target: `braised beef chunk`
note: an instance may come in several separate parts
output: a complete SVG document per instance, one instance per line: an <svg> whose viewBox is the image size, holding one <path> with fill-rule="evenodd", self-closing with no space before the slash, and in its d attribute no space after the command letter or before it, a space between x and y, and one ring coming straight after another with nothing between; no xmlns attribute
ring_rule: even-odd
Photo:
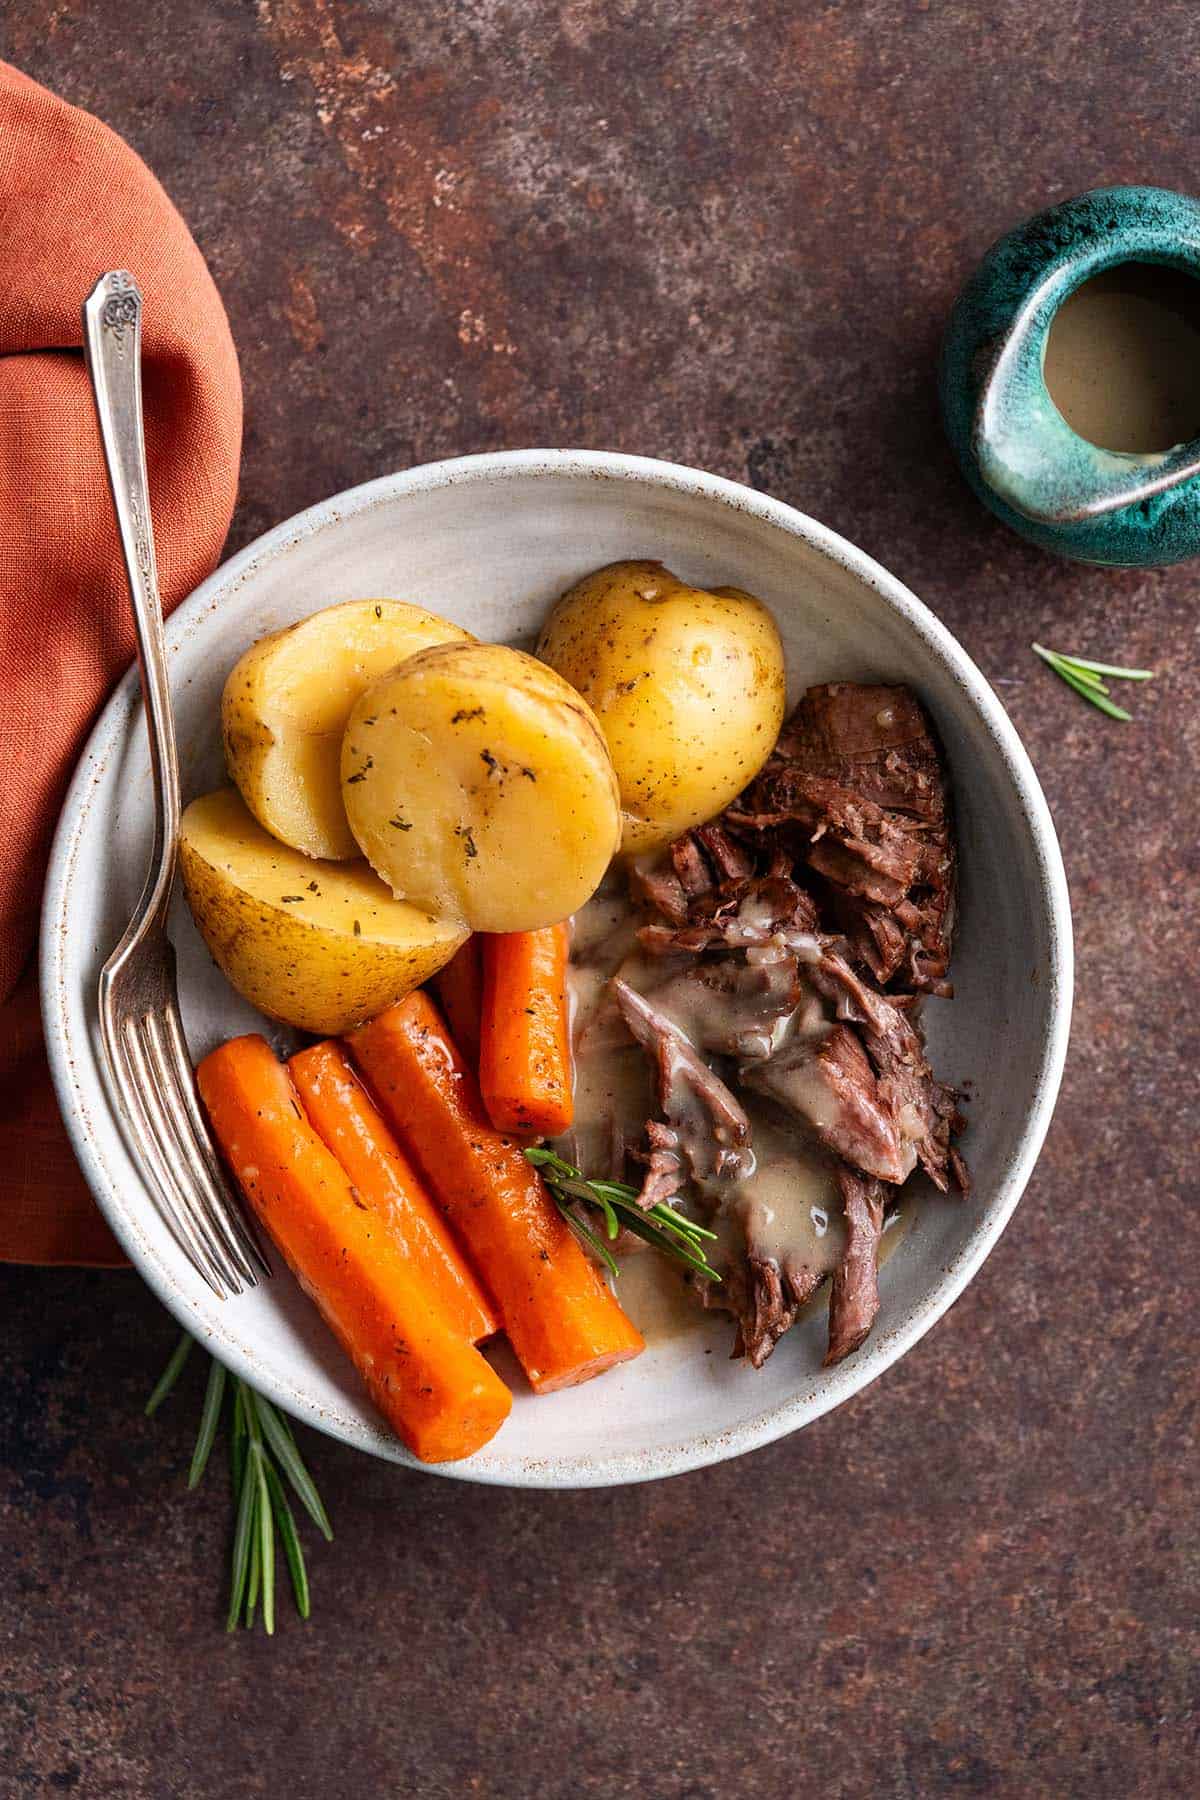
<svg viewBox="0 0 1200 1800"><path fill-rule="evenodd" d="M730 1359L748 1358L755 1370L762 1367L777 1343L795 1321L801 1306L811 1297L824 1278L822 1274L799 1262L786 1259L784 1264L749 1247L744 1257L728 1272L718 1288L706 1282L701 1297L705 1306L733 1314L737 1327Z"/></svg>
<svg viewBox="0 0 1200 1800"><path fill-rule="evenodd" d="M798 1037L766 1061L744 1065L738 1073L745 1085L767 1095L805 1124L827 1148L868 1174L900 1186L916 1165L916 1151L896 1119L888 1095L883 1092L859 1039L849 1026L838 1024L817 1042Z"/></svg>
<svg viewBox="0 0 1200 1800"><path fill-rule="evenodd" d="M720 886L747 880L755 873L754 857L738 844L717 820L698 828L693 835L703 848Z"/></svg>
<svg viewBox="0 0 1200 1800"><path fill-rule="evenodd" d="M958 1112L956 1091L936 1081L925 1055L923 1038L898 998L876 992L852 970L834 940L825 940L821 957L807 971L815 986L834 1003L837 1019L854 1022L875 1075L877 1099L915 1151L915 1156L937 1187L945 1192L950 1183L950 1137L966 1123Z"/></svg>
<svg viewBox="0 0 1200 1800"><path fill-rule="evenodd" d="M750 1122L739 1102L696 1050L685 1034L640 994L616 977L611 988L632 1036L655 1058L659 1105L673 1137L651 1148L651 1165L638 1203L648 1207L665 1196L648 1191L657 1174L653 1161L655 1148L667 1148L693 1182L703 1185L720 1180L733 1180L750 1165Z"/></svg>
<svg viewBox="0 0 1200 1800"><path fill-rule="evenodd" d="M642 1158L646 1169L637 1203L645 1209L671 1201L686 1185L688 1174L679 1147L679 1136L675 1129L661 1121L650 1119L646 1126L647 1149Z"/></svg>
<svg viewBox="0 0 1200 1800"><path fill-rule="evenodd" d="M688 916L688 897L673 867L665 867L659 864L649 867L640 867L634 862L629 871L630 888L632 900L650 908L675 925L684 925Z"/></svg>
<svg viewBox="0 0 1200 1800"><path fill-rule="evenodd" d="M831 1279L828 1343L824 1366L833 1366L858 1348L868 1335L879 1308L877 1253L883 1229L885 1190L880 1181L863 1178L857 1171L844 1164L836 1171L847 1225L846 1253Z"/></svg>
<svg viewBox="0 0 1200 1800"><path fill-rule="evenodd" d="M699 895L709 892L717 883L696 833L690 832L671 843L669 851L676 875L686 896L690 900Z"/></svg>
<svg viewBox="0 0 1200 1800"><path fill-rule="evenodd" d="M726 823L745 840L760 833L791 845L821 882L831 923L845 933L853 953L882 985L898 984L913 991L944 992L954 923L955 859L948 793L938 748L923 708L907 688L836 683L810 689L793 712L764 771L728 815Z"/></svg>
<svg viewBox="0 0 1200 1800"><path fill-rule="evenodd" d="M710 890L690 901L684 922L668 924L651 923L640 928L638 935L643 947L658 955L678 950L694 956L710 950L748 948L755 945L767 945L782 932L805 934L817 929L817 909L812 897L787 876L769 873L733 881L720 891Z"/></svg>

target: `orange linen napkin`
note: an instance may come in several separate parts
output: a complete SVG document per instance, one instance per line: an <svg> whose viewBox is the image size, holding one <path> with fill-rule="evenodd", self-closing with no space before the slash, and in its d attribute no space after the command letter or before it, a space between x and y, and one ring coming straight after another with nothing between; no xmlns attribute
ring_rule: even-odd
<svg viewBox="0 0 1200 1800"><path fill-rule="evenodd" d="M32 955L48 847L69 774L99 704L132 659L134 643L123 570L82 350L80 306L99 275L112 267L132 270L146 298L143 334L145 429L162 598L168 611L213 569L225 538L235 498L241 435L241 393L236 355L222 303L197 247L165 192L133 151L103 124L0 62L0 765L0 1260L113 1265L124 1260L88 1195L58 1116L42 1047Z"/></svg>

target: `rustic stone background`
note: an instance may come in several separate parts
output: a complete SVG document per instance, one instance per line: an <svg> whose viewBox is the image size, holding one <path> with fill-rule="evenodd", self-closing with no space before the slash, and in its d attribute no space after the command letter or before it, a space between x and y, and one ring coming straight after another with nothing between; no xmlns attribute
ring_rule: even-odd
<svg viewBox="0 0 1200 1800"><path fill-rule="evenodd" d="M122 131L163 178L212 262L240 346L248 407L242 496L231 547L324 495L381 472L456 452L534 444L609 446L699 464L792 501L876 553L938 611L999 688L1037 763L1061 832L1077 911L1079 978L1074 1044L1057 1121L1020 1213L969 1294L900 1367L835 1415L750 1459L644 1489L580 1494L505 1493L411 1476L305 1434L339 1535L312 1553L315 1618L302 1628L284 1605L277 1639L224 1637L218 1606L229 1519L221 1483L180 1491L199 1379L152 1425L139 1412L175 1330L135 1276L4 1271L0 1388L0 1792L150 1797L597 1796L1152 1796L1195 1792L1197 1683L1196 1302L1200 1254L1194 1186L1196 772L1195 571L1108 574L1060 565L1009 538L967 497L935 422L932 358L953 292L989 241L1024 214L1091 184L1139 180L1194 189L1200 16L1189 2L809 4L480 0L189 0L25 1L7 9L3 54ZM1157 668L1132 727L1108 726L1033 662L1032 636Z"/></svg>

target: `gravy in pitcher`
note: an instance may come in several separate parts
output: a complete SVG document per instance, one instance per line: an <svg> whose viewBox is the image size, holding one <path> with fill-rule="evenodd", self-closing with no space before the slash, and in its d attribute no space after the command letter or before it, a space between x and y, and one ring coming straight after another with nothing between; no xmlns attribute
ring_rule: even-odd
<svg viewBox="0 0 1200 1800"><path fill-rule="evenodd" d="M1071 428L1089 442L1108 450L1145 454L1167 450L1200 434L1200 282L1174 267L1129 262L1091 278L1066 299L1052 323L1045 353L1044 376L1049 395Z"/></svg>

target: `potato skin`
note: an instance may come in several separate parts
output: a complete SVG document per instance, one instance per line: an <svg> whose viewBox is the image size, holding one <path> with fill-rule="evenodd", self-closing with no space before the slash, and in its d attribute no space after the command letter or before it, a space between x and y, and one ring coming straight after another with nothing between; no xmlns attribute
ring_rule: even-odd
<svg viewBox="0 0 1200 1800"><path fill-rule="evenodd" d="M256 823L234 789L222 789L190 803L182 818L179 863L192 916L210 952L235 989L260 1010L288 1024L318 1034L339 1034L370 1018L437 973L464 940L466 932L396 900L365 864L317 861L279 843Z"/></svg>
<svg viewBox="0 0 1200 1800"><path fill-rule="evenodd" d="M653 850L721 811L757 775L775 744L784 717L786 684L783 650L776 623L761 601L733 587L705 590L689 587L657 561L626 561L605 566L580 581L557 601L543 628L536 653L588 699L604 731L620 787L623 818L622 852L634 854Z"/></svg>
<svg viewBox="0 0 1200 1800"><path fill-rule="evenodd" d="M370 687L352 709L342 749L343 797L352 831L371 864L393 890L439 916L458 918L475 931L504 932L540 928L566 918L594 892L619 845L619 793L602 732L588 705L560 676L527 654L503 646L448 644L420 652Z"/></svg>
<svg viewBox="0 0 1200 1800"><path fill-rule="evenodd" d="M341 799L339 767L341 740L352 704L371 681L421 648L449 641L474 641L471 634L416 605L389 599L364 599L327 606L289 628L260 639L243 654L226 681L222 702L222 729L228 771L257 821L282 842L315 857L338 860L357 858L360 853L346 821Z"/></svg>

